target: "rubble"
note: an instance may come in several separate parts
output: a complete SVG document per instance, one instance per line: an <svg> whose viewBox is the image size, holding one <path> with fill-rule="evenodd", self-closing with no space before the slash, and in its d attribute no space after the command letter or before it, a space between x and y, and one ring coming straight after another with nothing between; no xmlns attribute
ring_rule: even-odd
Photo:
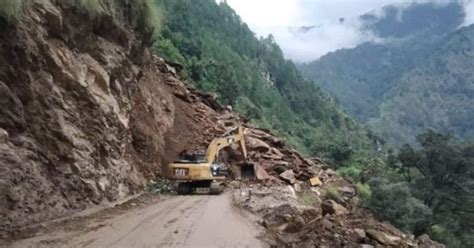
<svg viewBox="0 0 474 248"><path fill-rule="evenodd" d="M257 179L265 184L251 186L251 198L234 195L234 199L237 205L260 216L267 233L262 237L274 247L362 247L366 248L386 246L399 247L445 247L422 235L416 240L388 224L382 224L369 213L359 206L356 189L351 183L338 176L335 171L325 164L318 158L307 158L296 151L287 148L282 140L275 138L268 130L258 129L246 124L247 148L249 153L248 162L253 163ZM318 204L314 202L308 205L300 203L301 199L310 196L316 200L323 196L323 201ZM327 194L329 188L338 200L330 199L331 194Z"/></svg>

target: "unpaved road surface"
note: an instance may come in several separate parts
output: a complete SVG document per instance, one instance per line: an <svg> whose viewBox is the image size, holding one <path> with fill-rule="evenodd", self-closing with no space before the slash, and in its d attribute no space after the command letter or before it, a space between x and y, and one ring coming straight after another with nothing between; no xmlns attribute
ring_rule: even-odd
<svg viewBox="0 0 474 248"><path fill-rule="evenodd" d="M231 204L231 195L227 193L217 196L204 195L182 196L174 196L155 204L131 210L123 214L107 219L95 219L86 224L82 230L69 230L65 228L50 233L19 241L13 244L14 247L226 247L266 247L261 241L256 238L259 232L255 224Z"/></svg>

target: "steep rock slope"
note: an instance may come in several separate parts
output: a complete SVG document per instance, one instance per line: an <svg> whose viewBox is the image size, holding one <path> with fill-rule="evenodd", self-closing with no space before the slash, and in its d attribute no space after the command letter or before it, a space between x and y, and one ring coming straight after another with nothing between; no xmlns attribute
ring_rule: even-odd
<svg viewBox="0 0 474 248"><path fill-rule="evenodd" d="M158 58L150 55L145 48L147 37L147 32L127 22L119 24L110 16L103 14L92 17L76 6L65 2L33 1L26 9L22 21L14 27L1 23L0 30L0 133L0 230L11 230L71 214L96 204L116 201L142 191L147 181L160 175L161 165L172 159L187 145L201 147L222 130L214 130L218 121L216 111L204 104L211 96L199 94L178 80L175 71Z"/></svg>

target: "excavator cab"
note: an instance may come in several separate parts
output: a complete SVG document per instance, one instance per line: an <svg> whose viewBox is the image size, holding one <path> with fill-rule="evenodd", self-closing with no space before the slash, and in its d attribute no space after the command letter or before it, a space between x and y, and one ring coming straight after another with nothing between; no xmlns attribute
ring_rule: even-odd
<svg viewBox="0 0 474 248"><path fill-rule="evenodd" d="M218 177L222 177L222 176L226 177L229 175L229 171L227 166L225 164L221 163L212 163L211 166L211 172L212 176Z"/></svg>
<svg viewBox="0 0 474 248"><path fill-rule="evenodd" d="M226 133L221 137L215 138L208 147L205 155L191 154L183 154L180 159L168 165L168 178L178 182L177 194L189 194L196 191L199 188L207 188L211 194L220 194L225 188L224 182L229 173L226 165L222 163L217 162L217 157L220 150L235 143L239 144L245 158L247 157L247 153L245 145L244 131L242 127L240 126ZM236 132L236 134L231 134Z"/></svg>

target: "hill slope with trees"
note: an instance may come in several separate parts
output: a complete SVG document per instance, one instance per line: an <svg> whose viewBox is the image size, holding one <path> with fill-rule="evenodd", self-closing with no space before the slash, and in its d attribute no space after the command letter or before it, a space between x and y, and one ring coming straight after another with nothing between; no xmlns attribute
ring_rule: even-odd
<svg viewBox="0 0 474 248"><path fill-rule="evenodd" d="M430 3L409 5L406 9L393 6L386 6L383 19L369 13L361 17L365 29L381 38L382 42L368 42L351 49L343 49L327 55L318 60L300 66L301 71L310 79L334 96L352 116L380 132L388 140L398 146L406 142L415 142L414 136L428 128L451 133L457 138L474 138L469 132L472 114L459 109L469 103L468 96L458 97L456 90L469 92L472 85L472 75L462 68L470 68L470 51L474 46L470 37L471 27L458 30L464 19L464 12L460 2L452 2L443 5ZM447 87L432 87L442 84ZM430 108L435 103L436 107Z"/></svg>

